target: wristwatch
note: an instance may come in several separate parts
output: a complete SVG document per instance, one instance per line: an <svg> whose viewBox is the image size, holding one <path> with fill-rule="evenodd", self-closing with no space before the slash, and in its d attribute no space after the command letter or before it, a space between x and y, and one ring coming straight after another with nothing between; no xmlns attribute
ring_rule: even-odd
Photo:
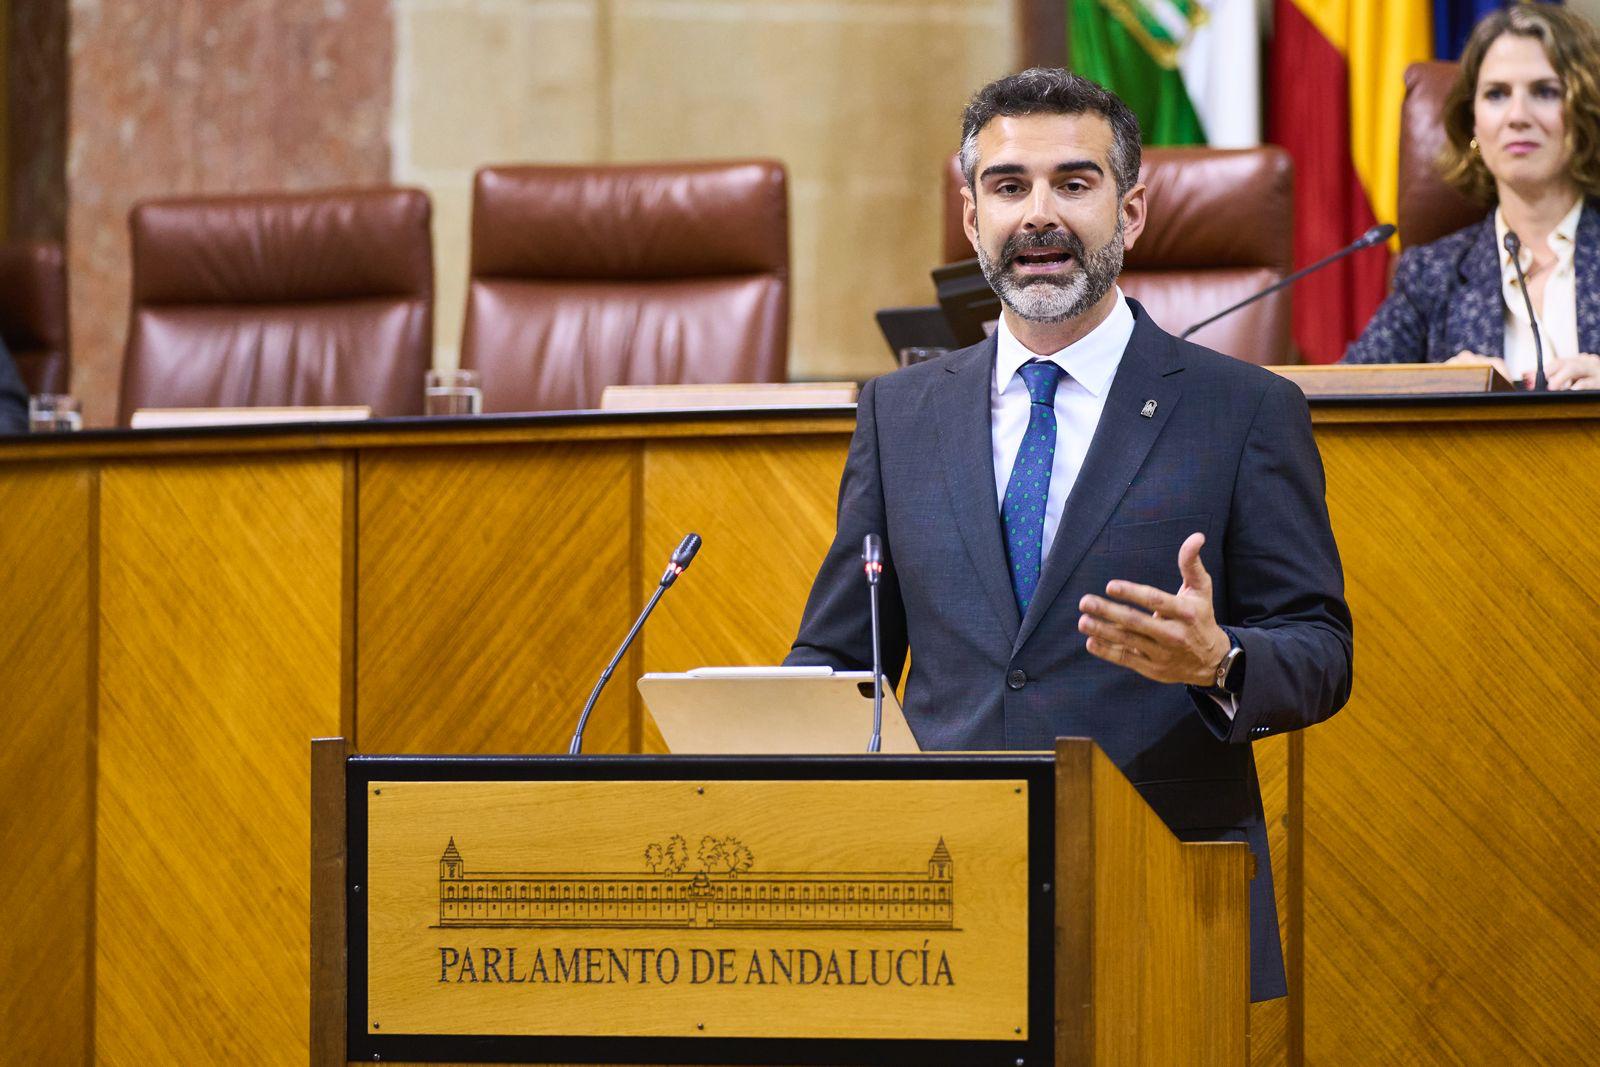
<svg viewBox="0 0 1600 1067"><path fill-rule="evenodd" d="M1229 640L1230 647L1216 667L1214 679L1214 688L1230 695L1237 695L1242 682L1244 670L1244 651L1236 636L1230 630L1223 628Z"/></svg>

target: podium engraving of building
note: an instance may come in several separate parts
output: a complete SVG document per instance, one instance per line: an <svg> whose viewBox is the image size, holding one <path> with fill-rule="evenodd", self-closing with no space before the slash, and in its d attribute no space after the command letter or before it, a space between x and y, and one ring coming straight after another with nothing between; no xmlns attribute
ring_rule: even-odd
<svg viewBox="0 0 1600 1067"><path fill-rule="evenodd" d="M690 928L953 929L953 861L941 837L923 870L884 872L785 872L745 873L754 863L749 850L732 838L705 838L700 851L702 870L687 872L687 848L676 834L665 846L651 845L646 850L647 865L657 868L646 872L468 872L452 837L441 858L439 888L440 925L446 927Z"/></svg>

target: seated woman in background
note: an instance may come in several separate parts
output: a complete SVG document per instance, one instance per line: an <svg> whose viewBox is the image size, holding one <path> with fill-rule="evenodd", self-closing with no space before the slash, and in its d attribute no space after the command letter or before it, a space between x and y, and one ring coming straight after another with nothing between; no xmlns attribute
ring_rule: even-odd
<svg viewBox="0 0 1600 1067"><path fill-rule="evenodd" d="M1533 331L1504 235L1513 230L1520 238L1522 264L1541 337L1550 389L1600 389L1600 54L1600 30L1566 8L1542 5L1519 5L1494 12L1476 26L1464 50L1459 79L1446 100L1444 120L1449 145L1440 161L1445 179L1469 195L1496 206L1486 220L1401 254L1390 294L1343 360L1347 363L1442 362L1492 363L1511 380L1532 383L1536 362Z"/></svg>

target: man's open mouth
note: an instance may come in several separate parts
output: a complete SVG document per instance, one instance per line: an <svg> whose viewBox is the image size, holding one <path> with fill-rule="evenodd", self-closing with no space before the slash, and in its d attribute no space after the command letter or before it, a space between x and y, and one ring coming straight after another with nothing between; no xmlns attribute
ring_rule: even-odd
<svg viewBox="0 0 1600 1067"><path fill-rule="evenodd" d="M1069 263L1072 257L1066 249L1042 249L1037 251L1020 252L1014 256L1012 263L1015 267L1024 271L1053 270Z"/></svg>

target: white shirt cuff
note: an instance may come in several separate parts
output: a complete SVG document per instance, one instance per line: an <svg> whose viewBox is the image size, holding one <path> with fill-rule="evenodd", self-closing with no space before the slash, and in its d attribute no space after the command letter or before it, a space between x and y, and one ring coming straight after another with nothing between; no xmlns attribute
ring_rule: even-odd
<svg viewBox="0 0 1600 1067"><path fill-rule="evenodd" d="M1236 716L1238 708L1238 697L1233 694L1226 694L1214 689L1207 689L1206 693L1218 706L1231 722Z"/></svg>

